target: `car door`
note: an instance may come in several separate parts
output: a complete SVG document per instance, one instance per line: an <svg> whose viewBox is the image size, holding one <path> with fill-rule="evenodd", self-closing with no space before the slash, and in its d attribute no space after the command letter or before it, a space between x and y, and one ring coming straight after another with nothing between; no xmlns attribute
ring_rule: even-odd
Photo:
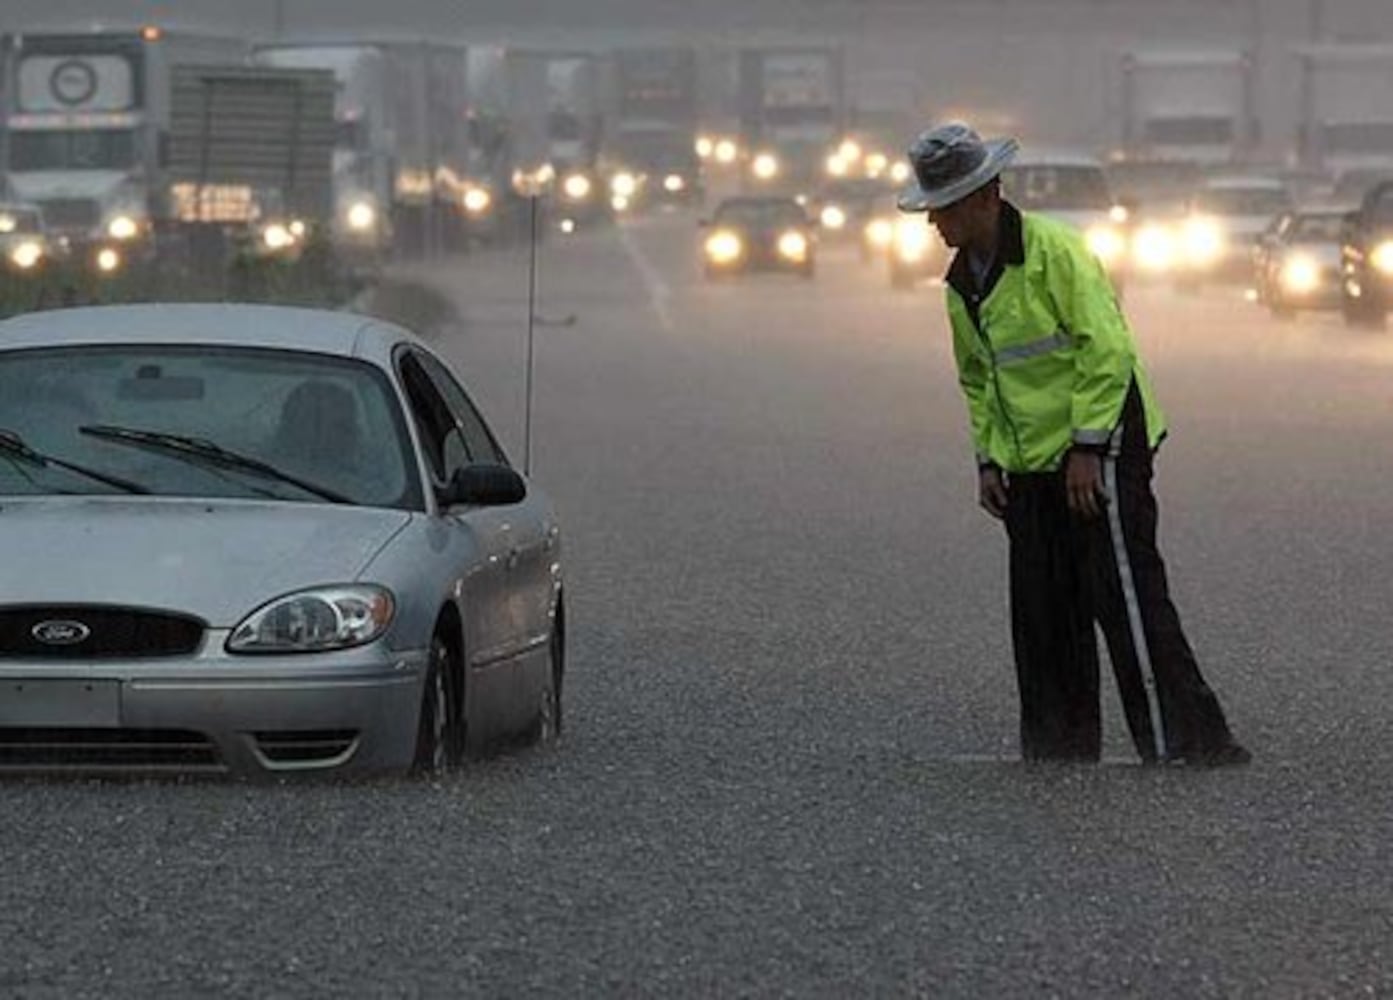
<svg viewBox="0 0 1393 1000"><path fill-rule="evenodd" d="M544 651L551 632L551 613L556 584L559 532L553 512L540 493L529 488L528 497L521 503L508 508L511 548L509 553L511 570L509 605L510 627L514 630L520 654ZM465 389L442 362L432 355L422 351L422 362L438 390L451 408L471 460L476 462L509 465L507 458Z"/></svg>
<svg viewBox="0 0 1393 1000"><path fill-rule="evenodd" d="M485 739L495 731L495 722L505 729L514 699L506 668L516 654L518 644L509 606L512 585L511 556L513 548L509 508L474 507L437 510L434 528L438 547L454 561L453 573L461 591L460 611L464 622L464 656L468 677L466 681L466 710L473 733ZM406 348L398 353L397 366L412 412L432 486L439 497L453 475L471 461L463 435L451 409L425 367L430 359L415 348Z"/></svg>

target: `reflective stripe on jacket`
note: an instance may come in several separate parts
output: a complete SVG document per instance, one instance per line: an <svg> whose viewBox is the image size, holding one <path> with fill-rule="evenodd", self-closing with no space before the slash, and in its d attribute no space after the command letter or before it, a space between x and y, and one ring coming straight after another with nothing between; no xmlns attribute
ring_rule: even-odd
<svg viewBox="0 0 1393 1000"><path fill-rule="evenodd" d="M1111 280L1078 231L1065 224L1003 204L997 259L980 292L963 253L957 255L948 274L947 301L959 378L968 406L973 443L980 463L994 463L1009 472L1039 472L1058 468L1070 446L1103 447L1118 425L1129 386L1135 378L1142 396L1150 445L1156 448L1165 433L1165 420L1138 357L1134 338L1118 305Z"/></svg>

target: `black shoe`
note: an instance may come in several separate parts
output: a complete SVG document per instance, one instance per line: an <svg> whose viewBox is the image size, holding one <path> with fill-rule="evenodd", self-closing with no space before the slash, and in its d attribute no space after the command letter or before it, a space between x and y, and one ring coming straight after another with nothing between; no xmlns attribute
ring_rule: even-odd
<svg viewBox="0 0 1393 1000"><path fill-rule="evenodd" d="M1187 752L1170 755L1166 761L1171 764L1208 768L1245 765L1251 762L1252 756L1248 750L1236 742L1228 742L1217 747L1194 752Z"/></svg>

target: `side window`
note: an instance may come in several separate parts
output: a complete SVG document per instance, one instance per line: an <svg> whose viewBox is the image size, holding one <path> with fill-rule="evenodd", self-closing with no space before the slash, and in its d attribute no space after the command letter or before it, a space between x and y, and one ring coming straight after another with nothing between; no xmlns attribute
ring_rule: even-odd
<svg viewBox="0 0 1393 1000"><path fill-rule="evenodd" d="M448 482L455 470L467 463L460 435L448 406L437 391L416 353L403 353L399 363L399 369L426 460L435 480L441 483Z"/></svg>
<svg viewBox="0 0 1393 1000"><path fill-rule="evenodd" d="M468 461L479 463L508 464L507 459L464 389L443 364L433 356L422 354L420 358L435 387L448 404L462 434Z"/></svg>

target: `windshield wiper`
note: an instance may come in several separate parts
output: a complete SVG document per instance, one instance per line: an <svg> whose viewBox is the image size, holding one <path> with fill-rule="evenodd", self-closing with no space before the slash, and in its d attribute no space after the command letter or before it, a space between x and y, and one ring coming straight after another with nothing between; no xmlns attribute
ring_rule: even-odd
<svg viewBox="0 0 1393 1000"><path fill-rule="evenodd" d="M8 429L0 429L0 453L13 459L21 459L35 466L47 468L51 466L63 469L131 494L151 494L150 489L136 482L96 470L39 452L29 446L18 433Z"/></svg>
<svg viewBox="0 0 1393 1000"><path fill-rule="evenodd" d="M79 426L79 432L85 435L138 447L144 447L231 469L248 472L285 483L335 504L353 504L352 499L331 489L308 482L258 459L229 450L211 441L196 437L111 425L96 424Z"/></svg>

